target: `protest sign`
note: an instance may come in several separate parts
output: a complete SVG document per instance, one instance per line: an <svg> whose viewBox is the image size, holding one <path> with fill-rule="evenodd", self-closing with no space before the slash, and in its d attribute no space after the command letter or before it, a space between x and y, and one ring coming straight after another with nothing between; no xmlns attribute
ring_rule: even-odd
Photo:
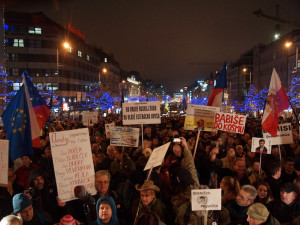
<svg viewBox="0 0 300 225"><path fill-rule="evenodd" d="M110 138L110 132L113 126L114 128L115 124L113 123L109 123L111 124L105 124L105 130L106 138Z"/></svg>
<svg viewBox="0 0 300 225"><path fill-rule="evenodd" d="M8 174L9 152L9 140L0 140L0 168L1 172L0 175L0 186L7 186L8 182Z"/></svg>
<svg viewBox="0 0 300 225"><path fill-rule="evenodd" d="M95 186L94 185L95 175L91 151L90 140L89 135L88 128L82 128L84 129L79 129L64 131L49 133L51 147L57 187L58 193L59 198L63 201L69 201L75 199L74 193L74 189L76 186L83 185L88 193L92 194L96 194Z"/></svg>
<svg viewBox="0 0 300 225"><path fill-rule="evenodd" d="M95 122L96 124L98 121L98 112L96 111L93 112L83 112L82 115L82 119L83 125L88 126L93 126Z"/></svg>
<svg viewBox="0 0 300 225"><path fill-rule="evenodd" d="M271 145L275 145L288 144L293 143L292 128L291 124L289 123L285 123L283 124L278 124L278 128L277 135L278 136L274 137L267 132L263 130L263 138L266 140L270 139L271 141Z"/></svg>
<svg viewBox="0 0 300 225"><path fill-rule="evenodd" d="M253 137L252 139L252 143L251 152L253 152L260 153L260 152L264 154L271 154L271 141L270 139L256 138Z"/></svg>
<svg viewBox="0 0 300 225"><path fill-rule="evenodd" d="M154 149L150 157L147 162L146 167L145 165L144 171L160 165L161 165L162 162L169 147L170 143L170 142L167 143L159 147Z"/></svg>
<svg viewBox="0 0 300 225"><path fill-rule="evenodd" d="M121 127L113 126L112 128L111 126L110 137L110 145L116 146L133 147L138 147L139 135L139 128L125 127Z"/></svg>
<svg viewBox="0 0 300 225"><path fill-rule="evenodd" d="M221 210L221 189L193 189L195 190L191 190L191 195L192 211L207 210Z"/></svg>
<svg viewBox="0 0 300 225"><path fill-rule="evenodd" d="M225 113L220 112L216 112L215 114L214 127L216 129L230 132L243 134L245 129L246 116L242 115Z"/></svg>
<svg viewBox="0 0 300 225"><path fill-rule="evenodd" d="M185 131L186 130L197 130L198 128L197 122L200 120L203 120L200 122L204 123L204 131L214 131L214 116L215 112L219 112L220 108L219 107L215 107L198 105L188 104L184 126Z"/></svg>
<svg viewBox="0 0 300 225"><path fill-rule="evenodd" d="M143 102L127 103L123 103L122 106L122 112L123 116L122 117L123 125L145 124L159 124L161 123L161 119L160 102L156 101L151 101L149 102Z"/></svg>

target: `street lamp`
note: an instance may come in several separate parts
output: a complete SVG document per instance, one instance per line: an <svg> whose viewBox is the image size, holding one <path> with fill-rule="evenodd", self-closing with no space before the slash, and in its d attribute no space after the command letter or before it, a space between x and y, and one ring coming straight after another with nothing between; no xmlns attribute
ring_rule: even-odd
<svg viewBox="0 0 300 225"><path fill-rule="evenodd" d="M295 46L296 51L295 58L296 59L295 62L295 69L294 67L295 71L296 72L297 72L298 64L298 46ZM285 43L285 47L288 48L289 48L294 44L292 42L288 41Z"/></svg>
<svg viewBox="0 0 300 225"><path fill-rule="evenodd" d="M249 88L250 90L251 80L252 82L251 77L252 79L251 74L251 69L249 69ZM248 68L244 67L242 71L245 73L248 71Z"/></svg>
<svg viewBox="0 0 300 225"><path fill-rule="evenodd" d="M62 66L60 65L59 64L59 48L57 48L57 75L59 78L59 66ZM71 47L69 43L68 42L64 42L62 46L63 46L64 49L69 49Z"/></svg>

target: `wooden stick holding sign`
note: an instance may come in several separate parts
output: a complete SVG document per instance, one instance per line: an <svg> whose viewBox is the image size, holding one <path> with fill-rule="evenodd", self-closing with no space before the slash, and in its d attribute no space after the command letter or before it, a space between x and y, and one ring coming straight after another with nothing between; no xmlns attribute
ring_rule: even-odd
<svg viewBox="0 0 300 225"><path fill-rule="evenodd" d="M195 159L195 157L198 145L200 135L201 131L201 130L198 126L198 130L197 139L196 140L195 147L193 155L193 159Z"/></svg>

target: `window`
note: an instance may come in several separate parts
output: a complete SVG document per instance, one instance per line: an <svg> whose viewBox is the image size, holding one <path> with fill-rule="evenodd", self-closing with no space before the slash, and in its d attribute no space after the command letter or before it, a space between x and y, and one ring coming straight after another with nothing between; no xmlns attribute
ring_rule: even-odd
<svg viewBox="0 0 300 225"><path fill-rule="evenodd" d="M80 51L78 51L78 56L81 57L82 57L82 52Z"/></svg>
<svg viewBox="0 0 300 225"><path fill-rule="evenodd" d="M28 32L30 34L42 34L42 29L39 27L29 27Z"/></svg>
<svg viewBox="0 0 300 225"><path fill-rule="evenodd" d="M14 39L13 47L24 47L24 40L22 39Z"/></svg>
<svg viewBox="0 0 300 225"><path fill-rule="evenodd" d="M72 53L72 49L73 51L72 47L69 46L68 48L68 52L71 53Z"/></svg>
<svg viewBox="0 0 300 225"><path fill-rule="evenodd" d="M105 56L104 61L105 62L107 62L107 58Z"/></svg>
<svg viewBox="0 0 300 225"><path fill-rule="evenodd" d="M87 62L88 61L90 60L90 56L88 55L86 55Z"/></svg>
<svg viewBox="0 0 300 225"><path fill-rule="evenodd" d="M22 85L22 83L13 83L13 89L14 91L18 91Z"/></svg>

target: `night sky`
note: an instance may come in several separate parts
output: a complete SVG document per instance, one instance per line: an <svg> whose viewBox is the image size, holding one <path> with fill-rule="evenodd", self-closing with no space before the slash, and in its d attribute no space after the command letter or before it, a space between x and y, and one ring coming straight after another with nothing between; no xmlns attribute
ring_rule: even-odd
<svg viewBox="0 0 300 225"><path fill-rule="evenodd" d="M252 12L261 8L264 13L275 16L276 2L280 5L279 14L283 19L300 22L300 0L205 0L89 0L7 0L7 10L30 12L44 12L46 16L65 27L68 21L84 34L86 42L103 48L106 53L113 54L121 67L127 71L139 71L143 78L150 79L167 87L167 91L177 91L185 85L189 85L196 80L208 78L210 73L220 69L225 61L229 63L237 59L241 55L258 43L272 43L276 22L271 20L255 16ZM294 29L300 29L292 25L282 24L282 35Z"/></svg>

